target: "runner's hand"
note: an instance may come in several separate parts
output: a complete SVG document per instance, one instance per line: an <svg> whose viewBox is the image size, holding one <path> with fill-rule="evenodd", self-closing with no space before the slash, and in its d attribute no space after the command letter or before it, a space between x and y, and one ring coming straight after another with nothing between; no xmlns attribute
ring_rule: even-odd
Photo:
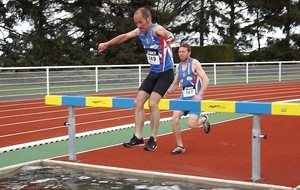
<svg viewBox="0 0 300 190"><path fill-rule="evenodd" d="M203 96L199 94L196 95L192 98L195 100L202 100L203 98Z"/></svg>
<svg viewBox="0 0 300 190"><path fill-rule="evenodd" d="M170 46L175 40L174 36L171 36L167 38L166 41L167 45Z"/></svg>
<svg viewBox="0 0 300 190"><path fill-rule="evenodd" d="M98 49L99 53L101 53L108 47L107 43L101 43L98 45Z"/></svg>

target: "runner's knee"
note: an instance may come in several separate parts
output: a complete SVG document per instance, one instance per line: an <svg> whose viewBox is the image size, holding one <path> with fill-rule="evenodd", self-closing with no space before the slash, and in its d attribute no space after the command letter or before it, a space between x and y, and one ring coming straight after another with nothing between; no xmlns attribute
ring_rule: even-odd
<svg viewBox="0 0 300 190"><path fill-rule="evenodd" d="M150 110L157 109L158 109L158 102L153 100L149 99L148 105L150 109Z"/></svg>
<svg viewBox="0 0 300 190"><path fill-rule="evenodd" d="M191 128L196 128L198 126L197 121L197 119L191 119L191 117L188 121L188 127Z"/></svg>
<svg viewBox="0 0 300 190"><path fill-rule="evenodd" d="M179 123L179 119L180 119L177 115L173 115L172 118L172 122L173 126L178 124Z"/></svg>
<svg viewBox="0 0 300 190"><path fill-rule="evenodd" d="M143 107L144 103L141 101L137 99L135 99L134 102L134 108L137 109L141 109Z"/></svg>

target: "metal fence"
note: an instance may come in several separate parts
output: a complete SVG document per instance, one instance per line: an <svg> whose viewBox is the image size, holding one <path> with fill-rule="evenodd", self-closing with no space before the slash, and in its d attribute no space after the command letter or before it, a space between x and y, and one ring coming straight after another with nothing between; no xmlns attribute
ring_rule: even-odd
<svg viewBox="0 0 300 190"><path fill-rule="evenodd" d="M77 94L105 93L113 91L128 91L137 90L142 81L149 72L149 64L141 64L139 65L104 65L82 66L62 66L40 67L0 67L0 101L12 99L43 97L48 94ZM210 85L238 84L247 83L272 82L281 81L295 81L300 80L300 61L280 61L276 62L243 62L221 63L201 63L210 80Z"/></svg>

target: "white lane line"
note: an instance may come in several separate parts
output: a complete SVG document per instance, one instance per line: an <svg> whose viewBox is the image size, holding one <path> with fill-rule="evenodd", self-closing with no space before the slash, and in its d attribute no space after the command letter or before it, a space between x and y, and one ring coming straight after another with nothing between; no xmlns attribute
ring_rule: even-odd
<svg viewBox="0 0 300 190"><path fill-rule="evenodd" d="M0 148L0 153L12 151L26 148L43 145L52 143L57 142L68 140L68 136L66 135L64 136L63 136L47 139L36 141L20 144L4 147ZM133 128L134 126L134 124L126 124L124 125L123 125L112 127L96 130L79 133L75 134L76 138L85 137L98 134L109 132L111 132L124 129ZM164 118L160 119L160 122L172 121L170 120L173 118L169 117L168 118ZM204 112L201 114L215 114L212 112ZM144 125L149 125L150 123L150 121L146 121L145 120ZM184 118L188 117L186 116L182 117ZM230 120L227 120L223 122L226 122Z"/></svg>

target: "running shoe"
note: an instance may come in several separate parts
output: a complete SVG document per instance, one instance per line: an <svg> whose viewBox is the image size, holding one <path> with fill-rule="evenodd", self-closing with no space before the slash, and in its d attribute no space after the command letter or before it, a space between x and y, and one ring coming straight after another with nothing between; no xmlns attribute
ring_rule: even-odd
<svg viewBox="0 0 300 190"><path fill-rule="evenodd" d="M183 146L177 146L171 153L172 155L176 155L182 153L186 152L185 151L185 147Z"/></svg>
<svg viewBox="0 0 300 190"><path fill-rule="evenodd" d="M131 148L135 146L144 146L144 142L143 138L139 139L134 135L133 136L130 140L129 142L123 143L123 146L127 148Z"/></svg>
<svg viewBox="0 0 300 190"><path fill-rule="evenodd" d="M150 151L154 151L157 147L156 140L154 139L155 138L151 136L146 144L146 147L145 145L144 150Z"/></svg>
<svg viewBox="0 0 300 190"><path fill-rule="evenodd" d="M205 133L207 133L208 135L209 131L210 133L211 127L208 116L207 115L203 115L203 117L207 118L206 119L204 123L203 122L203 126Z"/></svg>

